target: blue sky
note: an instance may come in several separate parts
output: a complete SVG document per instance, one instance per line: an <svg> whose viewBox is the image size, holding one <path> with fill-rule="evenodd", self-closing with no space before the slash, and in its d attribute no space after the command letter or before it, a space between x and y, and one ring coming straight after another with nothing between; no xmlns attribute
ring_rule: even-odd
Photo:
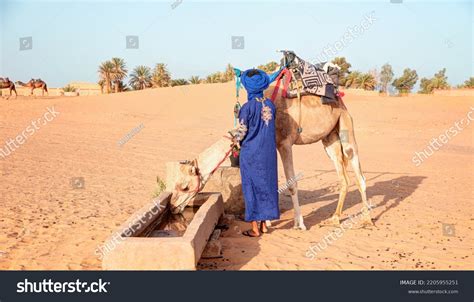
<svg viewBox="0 0 474 302"><path fill-rule="evenodd" d="M407 67L416 69L420 77L430 77L441 68L447 67L448 81L455 86L473 75L473 1L456 2L450 1L405 1L395 4L388 1L308 1L304 2L284 1L178 1L65 1L0 0L0 75L23 81L33 78L43 78L52 87L63 86L71 81L97 82L97 70L99 63L114 56L125 58L129 70L138 65L154 66L158 62L166 63L174 78L188 78L192 75L204 76L212 72L224 69L227 63L245 69L281 58L276 49L291 49L307 60L314 61L325 47L333 47L349 29L361 24L368 14L375 19L360 33L335 52L334 56L345 56L355 69L365 71L376 68L388 62L393 66L397 77ZM139 49L126 49L126 35L139 36ZM244 36L244 49L232 49L232 36ZM32 49L20 50L20 40L24 37L32 37Z"/></svg>

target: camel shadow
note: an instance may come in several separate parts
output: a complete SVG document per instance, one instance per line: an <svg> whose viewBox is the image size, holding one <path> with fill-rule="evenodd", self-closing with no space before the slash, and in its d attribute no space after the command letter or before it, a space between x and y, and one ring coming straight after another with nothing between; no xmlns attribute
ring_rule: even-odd
<svg viewBox="0 0 474 302"><path fill-rule="evenodd" d="M374 224L387 212L395 208L404 200L415 192L418 187L426 177L424 176L401 176L389 180L376 182L371 186L367 188L367 195L369 203L373 206L372 210L379 208L386 207L376 215L372 217ZM335 192L329 187L316 190L298 190L299 195L300 205L329 201L334 201L317 209L304 217L305 224L308 229L319 224L323 221L329 218L334 214L338 200L338 191L336 188ZM358 190L351 187L350 192L347 193L343 210L343 218L346 210L356 206L362 207L362 201ZM289 229L293 227L293 219L281 220L274 225L281 229ZM291 204L291 198L286 196L280 199L283 206ZM371 202L377 196L382 196L383 200L377 203ZM282 210L282 213L293 209L288 205L286 210Z"/></svg>

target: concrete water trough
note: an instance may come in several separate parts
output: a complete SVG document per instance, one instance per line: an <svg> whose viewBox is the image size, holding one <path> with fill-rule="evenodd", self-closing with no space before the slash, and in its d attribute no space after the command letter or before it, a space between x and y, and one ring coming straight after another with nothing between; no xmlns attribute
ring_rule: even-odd
<svg viewBox="0 0 474 302"><path fill-rule="evenodd" d="M106 270L195 270L202 253L220 217L224 211L223 199L220 193L199 193L186 209L183 214L173 215L169 209L169 204L172 193L165 192L133 214L131 218L121 225L106 242L107 249L103 250L102 267Z"/></svg>

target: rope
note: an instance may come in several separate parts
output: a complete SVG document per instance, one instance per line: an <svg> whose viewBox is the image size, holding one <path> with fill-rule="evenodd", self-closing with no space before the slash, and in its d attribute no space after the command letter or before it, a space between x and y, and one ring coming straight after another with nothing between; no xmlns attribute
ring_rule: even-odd
<svg viewBox="0 0 474 302"><path fill-rule="evenodd" d="M284 68L281 73L280 73L276 79L277 81L273 92L271 97L271 101L274 102L278 93L280 85L281 80L284 75L285 75L285 79L282 90L282 97L287 97L287 92L289 84L292 78L292 75L290 71L286 68Z"/></svg>
<svg viewBox="0 0 474 302"><path fill-rule="evenodd" d="M238 117L241 106L241 105L239 101L239 92L241 88L241 70L236 68L234 68L234 72L236 77L236 103L234 106L234 127L238 126L237 125Z"/></svg>

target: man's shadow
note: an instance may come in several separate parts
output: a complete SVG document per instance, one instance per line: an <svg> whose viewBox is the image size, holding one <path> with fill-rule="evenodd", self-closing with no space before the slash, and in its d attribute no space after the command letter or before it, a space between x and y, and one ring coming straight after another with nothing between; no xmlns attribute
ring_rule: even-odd
<svg viewBox="0 0 474 302"><path fill-rule="evenodd" d="M389 180L376 182L366 190L369 203L373 206L372 210L386 206L376 216L371 216L374 224L387 212L398 206L401 202L414 193L425 177L426 176L401 176ZM305 224L308 229L331 217L335 213L339 195L339 190L337 185L333 191L329 188L324 188L316 190L298 190L300 205L315 203L333 200L333 202L317 209L304 217ZM362 202L360 194L358 190L355 186L351 186L344 202L343 212L357 205L362 210ZM293 227L293 216L291 219L280 221L275 224L281 229L288 229ZM279 200L286 209L282 213L293 209L290 196L285 196ZM375 196L383 196L383 201L376 203L372 202Z"/></svg>

